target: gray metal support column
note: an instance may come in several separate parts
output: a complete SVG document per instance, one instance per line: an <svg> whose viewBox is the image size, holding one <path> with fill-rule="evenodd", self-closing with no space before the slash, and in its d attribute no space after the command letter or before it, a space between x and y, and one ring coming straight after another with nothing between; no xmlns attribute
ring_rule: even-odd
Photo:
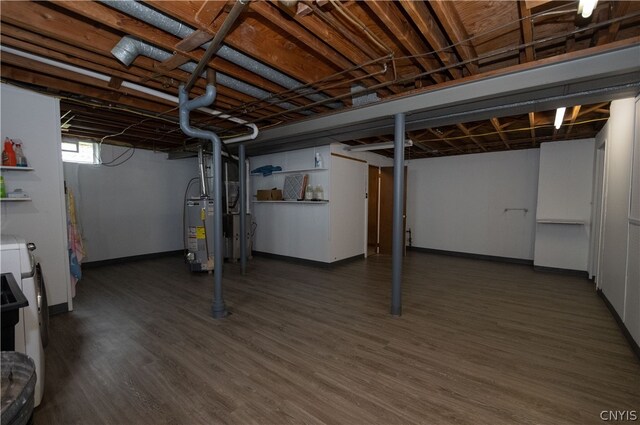
<svg viewBox="0 0 640 425"><path fill-rule="evenodd" d="M246 230L247 196L246 165L245 148L244 144L240 144L238 152L239 160L239 179L240 189L239 193L240 199L240 216L239 220L240 248L240 255L241 271L244 276L246 271L247 251Z"/></svg>
<svg viewBox="0 0 640 425"><path fill-rule="evenodd" d="M404 169L405 118L404 113L395 114L394 149L394 167L392 237L392 291L391 314L398 317L402 314L401 291L402 275L403 247L404 229L403 231Z"/></svg>
<svg viewBox="0 0 640 425"><path fill-rule="evenodd" d="M223 191L222 184L222 172L221 141L217 136L214 140L212 137L213 157L214 193L214 298L212 308L212 314L214 318L222 318L226 316L227 312L223 296L222 278L223 278L224 251L223 242L223 208L222 195Z"/></svg>

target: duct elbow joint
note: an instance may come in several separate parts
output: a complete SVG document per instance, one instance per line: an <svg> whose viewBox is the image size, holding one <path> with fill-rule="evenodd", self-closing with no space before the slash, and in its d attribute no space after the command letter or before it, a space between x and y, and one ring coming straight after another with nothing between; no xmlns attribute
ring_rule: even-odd
<svg viewBox="0 0 640 425"><path fill-rule="evenodd" d="M125 36L117 43L111 51L111 54L115 57L126 66L130 66L139 54L140 52L139 41L129 36Z"/></svg>

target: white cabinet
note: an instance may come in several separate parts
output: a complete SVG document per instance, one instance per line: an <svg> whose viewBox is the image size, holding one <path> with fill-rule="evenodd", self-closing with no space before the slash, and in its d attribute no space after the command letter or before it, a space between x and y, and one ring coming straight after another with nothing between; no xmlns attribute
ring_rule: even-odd
<svg viewBox="0 0 640 425"><path fill-rule="evenodd" d="M253 217L256 227L254 232L253 249L260 252L326 263L337 261L364 253L364 235L366 162L337 158L331 155L330 145L319 147L253 157L249 159L251 170L268 165L283 167L281 171L274 172L270 175L252 174L249 189L253 199L252 206ZM308 174L308 184L315 186L321 185L324 193L324 201L256 201L257 190L283 189L285 176L292 173ZM353 166L362 171L355 182L349 180L341 184L340 179L349 174L348 169ZM321 155L324 168L313 168L316 152ZM337 160L346 161L346 164L337 164Z"/></svg>

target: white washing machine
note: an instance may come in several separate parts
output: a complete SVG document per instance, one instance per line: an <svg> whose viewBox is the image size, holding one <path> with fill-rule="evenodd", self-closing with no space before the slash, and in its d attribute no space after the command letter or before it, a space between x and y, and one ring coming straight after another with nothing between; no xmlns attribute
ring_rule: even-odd
<svg viewBox="0 0 640 425"><path fill-rule="evenodd" d="M19 310L19 321L15 328L15 351L21 352L32 358L35 364L37 379L35 389L35 407L40 404L43 394L44 387L45 365L44 347L46 346L48 337L48 309L46 292L40 266L36 262L32 252L35 248L34 243L27 243L24 239L10 235L1 235L0 240L1 251L0 255L1 273L12 273L18 285L24 294L30 305Z"/></svg>

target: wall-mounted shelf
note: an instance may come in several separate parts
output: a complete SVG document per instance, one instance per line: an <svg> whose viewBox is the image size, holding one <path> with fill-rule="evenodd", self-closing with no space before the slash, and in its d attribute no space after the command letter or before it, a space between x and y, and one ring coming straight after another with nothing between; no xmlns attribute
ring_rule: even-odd
<svg viewBox="0 0 640 425"><path fill-rule="evenodd" d="M32 171L35 170L31 167L27 167L9 166L0 166L0 169L3 170L22 171Z"/></svg>
<svg viewBox="0 0 640 425"><path fill-rule="evenodd" d="M301 169L289 170L275 171L271 173L271 175L282 174L306 173L310 172L321 171L328 171L328 168L311 168L307 169ZM263 174L261 173L251 173L251 176L263 176ZM269 175L265 176L263 177L268 177Z"/></svg>
<svg viewBox="0 0 640 425"><path fill-rule="evenodd" d="M546 219L537 219L536 221L537 223L546 224L555 224L576 225L583 225L587 222L585 220L575 219L548 219L544 218Z"/></svg>
<svg viewBox="0 0 640 425"><path fill-rule="evenodd" d="M0 198L0 201L3 202L11 202L26 201L30 201L33 199L29 198Z"/></svg>
<svg viewBox="0 0 640 425"><path fill-rule="evenodd" d="M254 200L251 202L256 203L261 203L282 204L312 204L319 205L328 204L329 202L328 200L318 201L306 201L284 200L261 201Z"/></svg>

